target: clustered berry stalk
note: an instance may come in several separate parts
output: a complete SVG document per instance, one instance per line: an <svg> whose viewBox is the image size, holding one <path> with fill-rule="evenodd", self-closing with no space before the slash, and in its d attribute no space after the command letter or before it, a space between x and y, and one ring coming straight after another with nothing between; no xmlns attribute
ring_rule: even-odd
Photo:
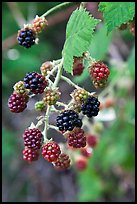
<svg viewBox="0 0 137 204"><path fill-rule="evenodd" d="M42 64L40 68L40 73L34 71L32 72L28 72L22 81L17 82L14 86L14 90L8 101L8 106L11 112L18 113L22 112L25 110L30 99L38 94L42 94L42 100L35 103L35 111L45 112L45 116L39 117L37 124L32 123L25 131L23 135L24 142L23 159L30 162L38 160L40 154L49 162L51 162L56 169L67 169L75 162L77 169L82 170L86 169L88 158L92 157L92 152L98 141L98 136L91 133L90 128L85 131L83 125L84 118L93 118L97 116L100 110L100 103L95 92L89 92L79 86L63 75L63 65L64 61L63 57L60 59L51 61L47 61ZM102 61L97 61L91 57L88 51L78 58L74 56L72 76L80 76L85 68L84 65L84 60L89 61L88 69L91 79L96 88L101 88L106 85L107 80L109 73L108 67ZM18 31L17 39L19 44L20 45L28 49L32 46L37 43L38 34L44 30L48 24L48 23L45 17L54 11L67 5L73 2L65 2L51 9L40 17L36 16L36 17L31 24L24 25L24 28ZM61 93L58 85L61 79L63 80L73 87L74 89L70 95L72 99L66 104L60 101L61 97ZM59 144L47 136L49 127L57 131L64 136L66 143L61 143ZM56 124L49 124L49 116L53 113L58 113L56 120ZM43 131L40 130L40 126L44 123L44 127ZM86 5L83 1L80 6ZM63 107L60 109L57 107Z"/></svg>

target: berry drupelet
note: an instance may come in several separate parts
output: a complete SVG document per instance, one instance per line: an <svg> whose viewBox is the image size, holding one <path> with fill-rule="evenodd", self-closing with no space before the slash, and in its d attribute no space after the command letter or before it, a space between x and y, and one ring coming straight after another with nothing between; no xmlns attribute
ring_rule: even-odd
<svg viewBox="0 0 137 204"><path fill-rule="evenodd" d="M43 75L36 72L30 72L28 73L27 73L24 79L24 85L26 89L30 89L31 92L35 94L41 94L43 93L45 88L48 84L48 82Z"/></svg>
<svg viewBox="0 0 137 204"><path fill-rule="evenodd" d="M58 158L61 152L59 145L55 142L53 141L49 142L48 143L43 145L42 148L42 154L45 160L46 160L50 162L55 162Z"/></svg>
<svg viewBox="0 0 137 204"><path fill-rule="evenodd" d="M98 115L100 103L97 98L93 97L94 96L89 96L87 100L81 107L82 112L84 115L88 115L86 116L90 118L93 116L97 116Z"/></svg>
<svg viewBox="0 0 137 204"><path fill-rule="evenodd" d="M54 165L57 169L61 169L64 170L69 168L70 166L70 159L68 155L64 153L61 153L58 158L57 160L54 164Z"/></svg>
<svg viewBox="0 0 137 204"><path fill-rule="evenodd" d="M30 129L26 129L23 135L24 141L24 145L30 149L36 149L34 150L39 149L40 149L42 145L42 135L41 131L37 128L34 128Z"/></svg>
<svg viewBox="0 0 137 204"><path fill-rule="evenodd" d="M35 161L38 160L39 156L39 150L36 150L30 149L26 147L25 148L22 153L23 153L23 159L29 162Z"/></svg>
<svg viewBox="0 0 137 204"><path fill-rule="evenodd" d="M79 116L75 111L71 110L66 110L63 112L58 116L57 117L56 124L60 131L65 131L63 130L67 131L67 130L71 131L75 128L73 127L81 127L82 125L82 121L83 120L79 119Z"/></svg>
<svg viewBox="0 0 137 204"><path fill-rule="evenodd" d="M70 131L67 135L66 134L67 138L68 145L74 148L81 148L86 146L86 138L84 132L84 130L80 128L75 128L71 133Z"/></svg>
<svg viewBox="0 0 137 204"><path fill-rule="evenodd" d="M26 107L27 107L28 97L28 96L24 94L20 95L22 94L18 94L15 92L13 92L8 100L8 106L11 112L18 113L23 112Z"/></svg>
<svg viewBox="0 0 137 204"><path fill-rule="evenodd" d="M27 28L24 28L18 31L18 35L17 38L19 45L20 45L26 48L30 48L31 46L35 44L36 34L32 29L25 27Z"/></svg>

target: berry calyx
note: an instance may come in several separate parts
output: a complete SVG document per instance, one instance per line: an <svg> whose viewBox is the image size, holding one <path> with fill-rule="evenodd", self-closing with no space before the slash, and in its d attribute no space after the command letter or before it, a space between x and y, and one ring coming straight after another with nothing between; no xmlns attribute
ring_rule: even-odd
<svg viewBox="0 0 137 204"><path fill-rule="evenodd" d="M67 141L68 145L74 148L81 148L86 146L86 136L85 138L84 130L80 128L75 128L75 129L67 134L66 133Z"/></svg>
<svg viewBox="0 0 137 204"><path fill-rule="evenodd" d="M30 48L31 46L35 44L36 37L36 33L31 29L28 27L26 27L18 31L17 39L19 44L20 45L26 48Z"/></svg>
<svg viewBox="0 0 137 204"><path fill-rule="evenodd" d="M32 29L36 34L37 32L37 34L42 32L48 24L47 19L46 21L45 17L39 17L37 14L35 18L32 22Z"/></svg>
<svg viewBox="0 0 137 204"><path fill-rule="evenodd" d="M30 164L33 160L34 161L38 160L40 152L39 154L39 150L30 149L26 147L25 148L22 152L23 155L23 159L29 162Z"/></svg>
<svg viewBox="0 0 137 204"><path fill-rule="evenodd" d="M13 92L8 100L8 106L11 112L18 113L23 112L26 107L27 109L28 96L21 94L23 95L18 94L15 92Z"/></svg>
<svg viewBox="0 0 137 204"><path fill-rule="evenodd" d="M59 89L51 90L53 89L48 89L44 91L43 97L43 101L45 105L53 105L57 103L55 102L57 102L59 98L61 93L57 90Z"/></svg>
<svg viewBox="0 0 137 204"><path fill-rule="evenodd" d="M41 94L43 93L45 88L48 84L48 82L43 75L36 72L29 72L29 74L28 72L24 78L24 85L26 89L30 89L31 92L35 94Z"/></svg>
<svg viewBox="0 0 137 204"><path fill-rule="evenodd" d="M75 166L77 170L82 171L86 169L87 167L87 163L88 165L87 160L85 157L82 156L78 158L75 162Z"/></svg>
<svg viewBox="0 0 137 204"><path fill-rule="evenodd" d="M74 57L73 68L73 76L79 76L83 73L84 67L83 62L83 58L81 57Z"/></svg>
<svg viewBox="0 0 137 204"><path fill-rule="evenodd" d="M37 128L33 128L31 130L31 128L29 129L27 128L24 133L23 135L24 141L24 145L30 149L36 149L34 150L39 149L40 149L42 145L42 135L41 131Z"/></svg>
<svg viewBox="0 0 137 204"><path fill-rule="evenodd" d="M48 143L43 145L42 148L42 154L45 160L47 160L49 162L56 162L56 161L58 158L61 152L59 145L55 142L53 141L49 142Z"/></svg>
<svg viewBox="0 0 137 204"><path fill-rule="evenodd" d="M35 103L35 110L38 111L42 111L45 107L45 105L43 101L39 101Z"/></svg>
<svg viewBox="0 0 137 204"><path fill-rule="evenodd" d="M75 111L71 110L67 110L63 111L58 117L57 115L56 124L60 131L65 131L63 130L67 131L67 130L71 131L75 128L73 127L81 127L82 125L82 121L83 120L79 119L79 116Z"/></svg>
<svg viewBox="0 0 137 204"><path fill-rule="evenodd" d="M43 63L40 68L41 72L41 73L43 76L47 76L49 70L50 71L51 71L53 67L53 66L52 62L48 61L47 61Z"/></svg>
<svg viewBox="0 0 137 204"><path fill-rule="evenodd" d="M97 143L98 145L98 140L97 136L91 135L87 135L87 144L91 147L93 148L96 147Z"/></svg>
<svg viewBox="0 0 137 204"><path fill-rule="evenodd" d="M61 153L58 158L54 164L54 166L58 169L63 169L61 170L68 169L70 166L70 159L68 155L64 153Z"/></svg>
<svg viewBox="0 0 137 204"><path fill-rule="evenodd" d="M100 103L96 97L92 96L88 96L88 98L86 102L81 106L82 113L88 117L91 118L93 116L97 116L98 115Z"/></svg>

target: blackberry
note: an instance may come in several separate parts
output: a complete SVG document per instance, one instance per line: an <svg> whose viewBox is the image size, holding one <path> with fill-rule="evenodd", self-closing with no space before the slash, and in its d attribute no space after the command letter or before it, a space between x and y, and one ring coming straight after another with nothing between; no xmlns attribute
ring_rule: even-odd
<svg viewBox="0 0 137 204"><path fill-rule="evenodd" d="M88 97L88 92L86 90L82 89L75 89L71 94L72 98L73 98L77 105L82 105L85 100L86 102L86 100Z"/></svg>
<svg viewBox="0 0 137 204"><path fill-rule="evenodd" d="M43 145L42 148L42 154L45 160L46 160L50 162L55 162L58 158L61 152L59 145L55 142L53 141L49 142L48 143Z"/></svg>
<svg viewBox="0 0 137 204"><path fill-rule="evenodd" d="M21 94L23 95L18 94L15 92L13 92L13 93L8 100L8 106L11 112L18 113L23 112L26 107L27 107L28 97L27 95Z"/></svg>
<svg viewBox="0 0 137 204"><path fill-rule="evenodd" d="M67 138L68 145L74 148L78 148L85 147L86 145L86 138L84 134L84 130L80 128L75 128L71 133L70 131L67 135L66 134Z"/></svg>
<svg viewBox="0 0 137 204"><path fill-rule="evenodd" d="M86 147L81 149L80 150L81 155L87 158L90 158L92 155L92 148L90 147Z"/></svg>
<svg viewBox="0 0 137 204"><path fill-rule="evenodd" d="M19 44L24 47L29 48L33 45L35 44L36 34L32 29L25 27L27 28L24 28L18 31L17 39Z"/></svg>
<svg viewBox="0 0 137 204"><path fill-rule="evenodd" d="M83 62L83 58L81 57L74 57L73 68L73 76L79 76L83 73L84 67Z"/></svg>
<svg viewBox="0 0 137 204"><path fill-rule="evenodd" d="M47 61L43 63L40 68L41 73L43 76L47 76L49 70L50 71L51 71L53 67L53 63L51 61Z"/></svg>
<svg viewBox="0 0 137 204"><path fill-rule="evenodd" d="M51 90L53 89L46 89L48 90L44 91L43 101L45 105L53 105L57 103L55 102L57 102L59 98L61 93L57 90L59 89Z"/></svg>
<svg viewBox="0 0 137 204"><path fill-rule="evenodd" d="M62 170L67 169L70 167L70 159L68 155L64 153L61 153L58 158L56 162L55 161L54 166L58 169L64 169Z"/></svg>
<svg viewBox="0 0 137 204"><path fill-rule="evenodd" d="M36 16L32 23L32 29L36 32L34 33L39 33L43 31L48 24L47 19L46 21L45 17L39 17L37 14Z"/></svg>
<svg viewBox="0 0 137 204"><path fill-rule="evenodd" d="M35 110L38 111L43 111L45 107L45 105L43 101L39 101L35 103Z"/></svg>
<svg viewBox="0 0 137 204"><path fill-rule="evenodd" d="M26 129L23 135L24 141L24 145L30 149L36 149L34 150L39 149L40 149L42 145L42 134L40 130L36 128L31 128L33 129Z"/></svg>
<svg viewBox="0 0 137 204"><path fill-rule="evenodd" d="M98 115L100 103L97 98L93 97L94 96L89 96L87 100L81 107L82 112L84 115L88 115L86 116L90 118L93 116L97 116Z"/></svg>
<svg viewBox="0 0 137 204"><path fill-rule="evenodd" d="M90 147L94 148L98 143L98 138L96 136L92 135L87 135L87 142Z"/></svg>
<svg viewBox="0 0 137 204"><path fill-rule="evenodd" d="M35 161L38 160L39 156L39 150L35 150L31 149L25 147L25 148L22 153L23 153L23 159L29 162Z"/></svg>
<svg viewBox="0 0 137 204"><path fill-rule="evenodd" d="M82 156L78 158L75 162L75 168L76 166L77 170L82 171L86 169L88 164L87 162L87 158L86 158Z"/></svg>
<svg viewBox="0 0 137 204"><path fill-rule="evenodd" d="M28 73L27 73L24 79L24 85L26 89L30 89L31 92L35 94L41 94L43 93L45 88L48 84L48 82L43 75L36 72L30 72Z"/></svg>
<svg viewBox="0 0 137 204"><path fill-rule="evenodd" d="M14 91L18 94L26 94L27 95L28 94L28 90L26 90L24 86L24 82L22 81L17 82L14 86L13 85Z"/></svg>
<svg viewBox="0 0 137 204"><path fill-rule="evenodd" d="M67 131L67 130L71 131L75 128L73 127L81 127L82 125L82 121L83 120L79 119L79 116L75 111L71 110L66 110L63 112L58 116L57 117L56 124L60 131L64 131L63 130Z"/></svg>

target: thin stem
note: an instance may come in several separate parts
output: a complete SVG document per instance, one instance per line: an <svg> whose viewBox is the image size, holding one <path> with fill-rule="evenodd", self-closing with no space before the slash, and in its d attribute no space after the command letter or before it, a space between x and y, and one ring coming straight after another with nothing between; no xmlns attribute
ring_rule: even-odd
<svg viewBox="0 0 137 204"><path fill-rule="evenodd" d="M58 66L58 70L55 81L54 80L53 88L55 88L58 84L62 74L63 62L63 57L59 65Z"/></svg>
<svg viewBox="0 0 137 204"><path fill-rule="evenodd" d="M58 106L62 106L67 107L67 104L65 104L62 102L58 102L60 101L56 102L57 107Z"/></svg>
<svg viewBox="0 0 137 204"><path fill-rule="evenodd" d="M43 132L44 140L44 144L47 140L47 130L48 126L49 114L51 108L52 107L48 105L47 108L47 110L45 116L45 126Z"/></svg>
<svg viewBox="0 0 137 204"><path fill-rule="evenodd" d="M68 78L64 76L61 76L61 80L62 79L72 86L73 86L77 89L80 88L82 87L80 87L74 83Z"/></svg>
<svg viewBox="0 0 137 204"><path fill-rule="evenodd" d="M81 7L84 8L86 7L87 2L81 2L80 7L81 9Z"/></svg>
<svg viewBox="0 0 137 204"><path fill-rule="evenodd" d="M59 128L53 125L48 125L48 128L51 128L56 130L57 132L58 129Z"/></svg>
<svg viewBox="0 0 137 204"><path fill-rule="evenodd" d="M40 17L45 17L50 14L59 9L63 8L68 5L74 2L65 2L63 3L58 5L50 9Z"/></svg>

